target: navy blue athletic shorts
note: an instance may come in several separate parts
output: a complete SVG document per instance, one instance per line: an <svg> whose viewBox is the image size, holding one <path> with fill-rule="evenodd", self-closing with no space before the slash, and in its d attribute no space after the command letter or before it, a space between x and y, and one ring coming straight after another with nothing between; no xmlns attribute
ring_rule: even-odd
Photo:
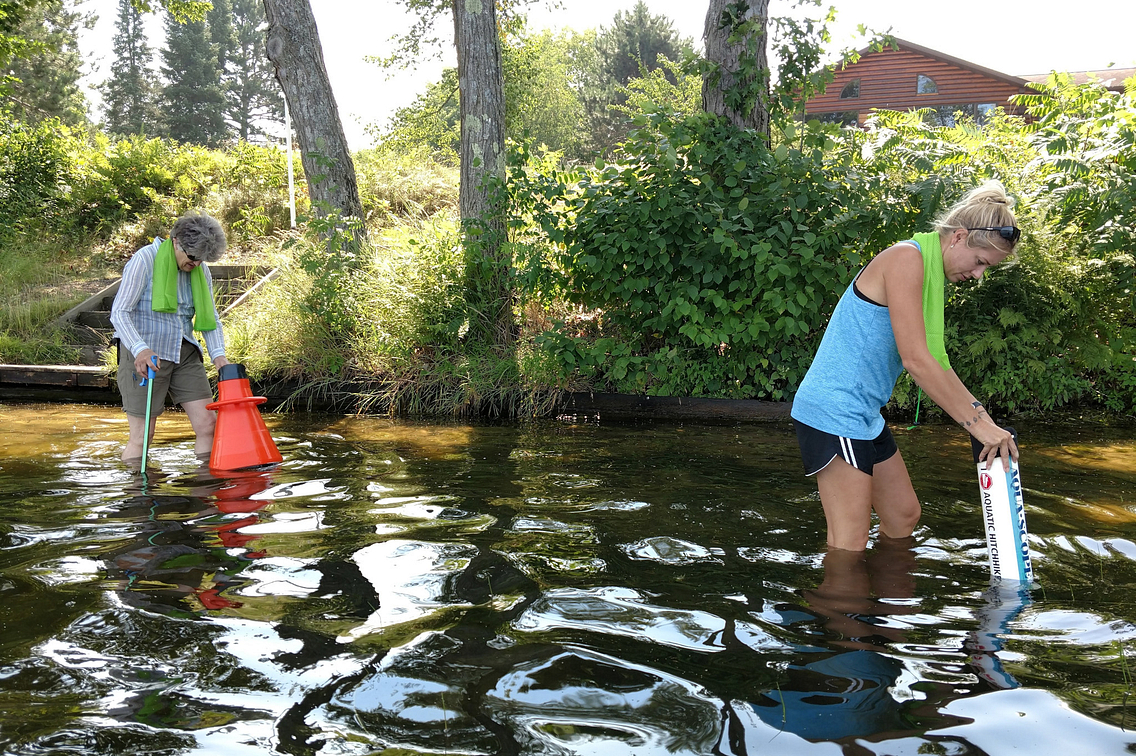
<svg viewBox="0 0 1136 756"><path fill-rule="evenodd" d="M871 475L875 464L884 462L899 451L889 428L885 425L883 431L873 440L851 439L830 434L794 420L797 435L806 474L810 476L817 474L835 459L839 457L853 467Z"/></svg>

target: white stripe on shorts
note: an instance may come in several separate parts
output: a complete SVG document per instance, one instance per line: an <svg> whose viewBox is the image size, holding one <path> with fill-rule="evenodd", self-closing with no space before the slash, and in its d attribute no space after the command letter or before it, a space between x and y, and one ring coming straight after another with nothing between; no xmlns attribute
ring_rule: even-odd
<svg viewBox="0 0 1136 756"><path fill-rule="evenodd" d="M844 454L845 461L853 467L859 470L856 460L852 444L852 440L850 438L838 437L840 442L842 451Z"/></svg>

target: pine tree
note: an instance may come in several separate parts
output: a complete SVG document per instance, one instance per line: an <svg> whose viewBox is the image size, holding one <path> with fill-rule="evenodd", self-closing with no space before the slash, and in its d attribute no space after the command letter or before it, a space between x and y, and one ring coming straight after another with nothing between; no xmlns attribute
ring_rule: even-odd
<svg viewBox="0 0 1136 756"><path fill-rule="evenodd" d="M227 136L224 114L225 100L222 92L216 47L210 40L205 20L179 22L167 13L166 20L166 46L162 51L162 73L167 83L162 90L161 100L166 134L176 141L217 147Z"/></svg>
<svg viewBox="0 0 1136 756"><path fill-rule="evenodd" d="M226 116L231 127L242 141L263 133L265 121L283 122L283 96L265 49L265 33L266 21L262 3L258 0L232 0L230 21L231 39L227 52L227 64L223 79L226 101Z"/></svg>
<svg viewBox="0 0 1136 756"><path fill-rule="evenodd" d="M206 17L209 39L215 48L217 59L217 64L223 78L228 66L232 49L235 43L235 36L232 17L233 11L231 0L212 0L212 9L207 13Z"/></svg>
<svg viewBox="0 0 1136 756"><path fill-rule="evenodd" d="M141 12L135 8L130 0L119 0L114 43L115 59L111 66L111 75L100 87L104 100L104 124L107 131L113 134L129 135L136 134L154 134L160 130L160 115L156 101L157 96L156 73L151 69L152 51L146 40Z"/></svg>
<svg viewBox="0 0 1136 756"><path fill-rule="evenodd" d="M78 84L82 60L78 46L78 32L80 24L91 24L92 18L72 9L78 4L71 0L48 0L29 6L14 31L30 46L24 55L10 58L6 71L0 72L0 78L9 77L7 98L16 117L29 122L36 122L55 116L65 123L76 125L87 121L86 100Z"/></svg>
<svg viewBox="0 0 1136 756"><path fill-rule="evenodd" d="M574 79L579 97L585 108L589 146L597 154L608 154L614 146L625 138L630 129L627 119L617 110L626 103L626 95L621 89L632 79L659 68L658 58L660 54L672 61L680 61L693 46L692 40L680 36L670 19L663 15L653 15L646 4L641 0L629 11L616 12L611 26L582 36L574 54Z"/></svg>

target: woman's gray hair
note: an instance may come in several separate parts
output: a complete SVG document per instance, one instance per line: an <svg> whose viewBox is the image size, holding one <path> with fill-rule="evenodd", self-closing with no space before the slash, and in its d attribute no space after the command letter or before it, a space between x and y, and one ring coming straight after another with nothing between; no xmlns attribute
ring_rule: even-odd
<svg viewBox="0 0 1136 756"><path fill-rule="evenodd" d="M170 232L171 237L177 240L183 252L196 259L211 263L220 259L227 249L227 239L221 224L214 218L203 213L189 212L177 219Z"/></svg>

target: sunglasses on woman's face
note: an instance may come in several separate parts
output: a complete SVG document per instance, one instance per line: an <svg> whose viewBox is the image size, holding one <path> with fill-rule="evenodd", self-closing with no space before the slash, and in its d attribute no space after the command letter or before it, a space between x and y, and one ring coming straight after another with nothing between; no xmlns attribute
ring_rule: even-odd
<svg viewBox="0 0 1136 756"><path fill-rule="evenodd" d="M1009 241L1011 246L1016 245L1020 237L1021 233L1020 229L1014 226L1003 226L999 227L979 227L967 228L966 230L971 231L980 230L985 231L998 232L1001 237Z"/></svg>
<svg viewBox="0 0 1136 756"><path fill-rule="evenodd" d="M196 257L185 250L175 238L175 242L180 252L190 261L199 263L204 261L204 257Z"/></svg>

